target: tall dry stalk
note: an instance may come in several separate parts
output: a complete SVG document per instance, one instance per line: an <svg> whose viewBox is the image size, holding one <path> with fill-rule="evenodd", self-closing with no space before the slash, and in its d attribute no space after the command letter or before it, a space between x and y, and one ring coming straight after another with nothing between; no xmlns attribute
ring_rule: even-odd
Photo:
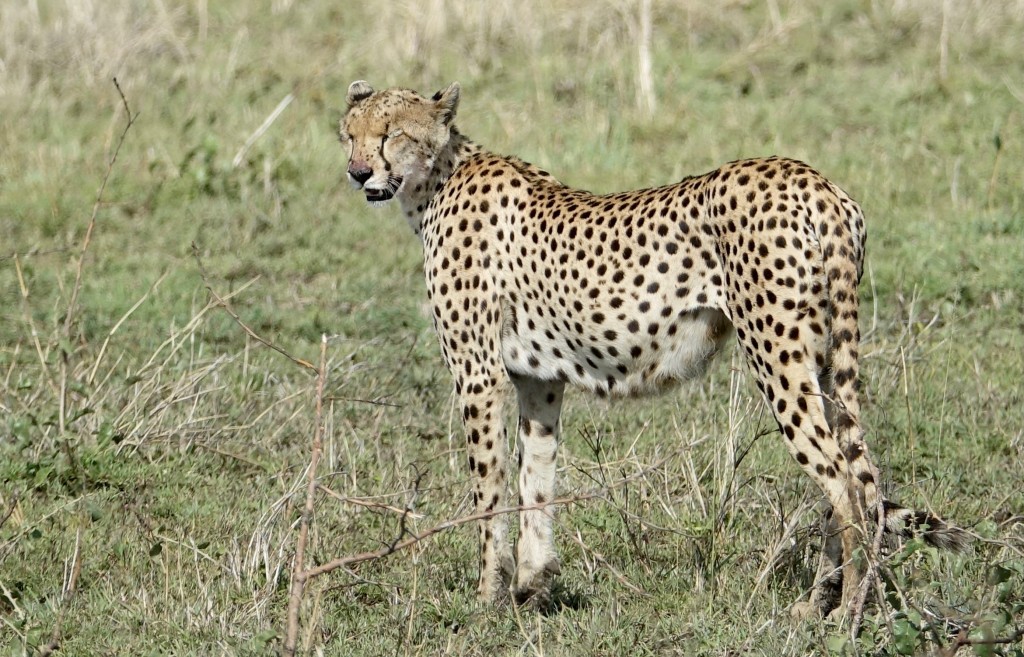
<svg viewBox="0 0 1024 657"><path fill-rule="evenodd" d="M299 610L306 581L310 575L304 568L304 561L309 529L312 518L317 487L316 473L322 451L323 401L323 394L327 373L326 355L327 335L321 335L320 359L317 377L315 412L315 421L310 460L308 467L308 479L305 505L300 520L299 535L296 546L287 618L287 630L284 653L288 657L295 655L299 624Z"/></svg>
<svg viewBox="0 0 1024 657"><path fill-rule="evenodd" d="M66 431L68 375L70 354L71 331L77 315L78 298L81 288L84 265L95 227L97 217L110 176L128 132L136 120L138 115L132 113L117 78L113 78L112 81L120 97L127 119L116 145L98 189L82 244L77 265L75 279L63 324L62 337L66 343L63 348L60 369L59 408L59 428L61 435Z"/></svg>

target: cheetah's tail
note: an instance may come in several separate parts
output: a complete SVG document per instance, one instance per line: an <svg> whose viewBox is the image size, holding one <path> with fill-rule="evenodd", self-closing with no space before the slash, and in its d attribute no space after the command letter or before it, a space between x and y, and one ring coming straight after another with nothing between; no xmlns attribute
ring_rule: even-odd
<svg viewBox="0 0 1024 657"><path fill-rule="evenodd" d="M920 537L929 544L941 549L960 551L965 550L971 540L970 535L962 529L948 523L928 511L909 509L885 499L883 505L886 532L906 538Z"/></svg>

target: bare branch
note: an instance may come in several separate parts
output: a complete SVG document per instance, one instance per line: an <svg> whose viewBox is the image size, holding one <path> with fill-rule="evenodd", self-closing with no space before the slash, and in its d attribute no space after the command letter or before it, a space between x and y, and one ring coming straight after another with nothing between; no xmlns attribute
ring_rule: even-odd
<svg viewBox="0 0 1024 657"><path fill-rule="evenodd" d="M603 497L609 492L639 478L646 476L649 471L657 469L667 459L662 459L659 463L611 484L585 493L555 499L548 502L502 508L468 515L445 521L419 534L412 534L406 539L397 541L376 550L340 557L308 570L302 574L308 579L350 565L382 558L400 551L444 531L472 522L506 514L545 509L549 507L565 506Z"/></svg>
<svg viewBox="0 0 1024 657"><path fill-rule="evenodd" d="M90 244L102 198L109 180L112 170L128 132L138 117L138 114L132 114L129 107L125 96L116 78L112 80L120 96L128 120L116 145L98 189L85 236L82 245L76 272L76 277L64 324L64 333L66 337L69 335L71 326L74 320L78 297L80 292L84 262Z"/></svg>
<svg viewBox="0 0 1024 657"><path fill-rule="evenodd" d="M315 422L310 461L308 468L308 478L306 499L300 522L299 535L296 546L287 618L287 630L284 653L288 657L293 657L296 649L299 625L299 609L308 575L304 568L304 560L309 528L312 518L317 487L316 473L321 454L323 418L323 394L327 373L327 361L326 354L327 336L322 334L316 394Z"/></svg>
<svg viewBox="0 0 1024 657"><path fill-rule="evenodd" d="M1011 634L1003 637L996 637L987 639L983 638L971 638L969 635L969 628L965 628L960 631L954 643L940 650L938 654L944 657L952 657L958 653L961 647L970 646L985 646L1004 645L1014 643L1024 638L1024 627L1017 627Z"/></svg>
<svg viewBox="0 0 1024 657"><path fill-rule="evenodd" d="M445 521L419 534L411 534L404 540L395 541L377 550L341 557L305 571L304 575L309 578L330 572L339 568L367 561L379 559L398 552L444 531L472 522L506 514L543 509L556 506L564 506L603 496L607 490L603 490L583 495L560 498L544 503L509 507L472 514Z"/></svg>

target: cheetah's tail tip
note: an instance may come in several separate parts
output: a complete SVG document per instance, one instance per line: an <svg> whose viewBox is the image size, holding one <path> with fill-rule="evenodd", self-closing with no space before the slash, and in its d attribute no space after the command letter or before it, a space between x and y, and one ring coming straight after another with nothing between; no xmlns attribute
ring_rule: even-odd
<svg viewBox="0 0 1024 657"><path fill-rule="evenodd" d="M965 531L947 522L927 511L908 509L889 501L884 501L884 509L886 530L894 534L907 538L920 537L930 544L941 549L959 552L965 550L971 541L971 536Z"/></svg>

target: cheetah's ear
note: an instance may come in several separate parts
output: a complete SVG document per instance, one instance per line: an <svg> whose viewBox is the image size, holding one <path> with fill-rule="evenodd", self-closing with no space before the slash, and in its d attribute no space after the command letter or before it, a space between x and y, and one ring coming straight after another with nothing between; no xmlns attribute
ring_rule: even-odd
<svg viewBox="0 0 1024 657"><path fill-rule="evenodd" d="M358 80L351 83L348 89L347 96L347 102L350 107L373 94L374 90L369 83L363 80Z"/></svg>
<svg viewBox="0 0 1024 657"><path fill-rule="evenodd" d="M453 82L446 88L434 94L431 100L434 101L438 111L438 116L443 124L448 125L454 120L460 97L460 86L458 82Z"/></svg>

